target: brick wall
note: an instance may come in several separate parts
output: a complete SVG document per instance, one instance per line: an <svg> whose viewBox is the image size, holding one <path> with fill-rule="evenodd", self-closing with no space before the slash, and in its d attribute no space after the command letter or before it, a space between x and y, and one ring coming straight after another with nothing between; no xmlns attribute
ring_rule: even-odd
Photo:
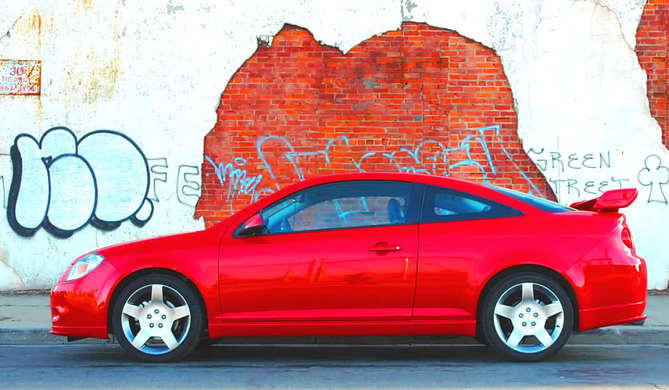
<svg viewBox="0 0 669 390"><path fill-rule="evenodd" d="M225 88L217 111L218 123L205 138L205 159L202 169L202 193L195 214L204 217L208 227L262 196L301 179L326 174L358 170L423 172L485 181L554 199L552 191L541 174L524 152L516 133L517 119L513 106L513 97L498 56L490 49L451 31L414 23L404 23L401 29L370 38L344 54L335 48L319 44L306 29L287 25L275 36L271 46L260 45L256 53L243 64Z"/></svg>
<svg viewBox="0 0 669 390"><path fill-rule="evenodd" d="M669 79L667 73L667 54L669 50L669 0L647 0L637 32L636 39L637 39L636 50L641 66L646 72L648 77L647 84L647 92L649 100L651 113L661 126L663 134L663 143L669 147L669 120L668 89Z"/></svg>

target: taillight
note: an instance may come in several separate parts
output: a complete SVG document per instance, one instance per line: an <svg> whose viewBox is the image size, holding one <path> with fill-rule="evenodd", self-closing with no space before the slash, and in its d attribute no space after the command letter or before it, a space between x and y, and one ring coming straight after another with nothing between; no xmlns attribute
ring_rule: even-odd
<svg viewBox="0 0 669 390"><path fill-rule="evenodd" d="M634 246L631 233L629 229L630 228L624 227L621 234L621 238L623 243L629 248L633 250L634 250Z"/></svg>

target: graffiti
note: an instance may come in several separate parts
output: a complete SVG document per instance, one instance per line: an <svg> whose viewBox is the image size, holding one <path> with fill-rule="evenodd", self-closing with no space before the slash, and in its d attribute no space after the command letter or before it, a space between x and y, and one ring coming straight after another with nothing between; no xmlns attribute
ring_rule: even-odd
<svg viewBox="0 0 669 390"><path fill-rule="evenodd" d="M227 188L227 193L226 198L231 199L241 195L252 195L252 200L257 187L263 179L262 174L254 176L248 175L247 170L243 168L246 164L246 159L240 157L236 158L230 163L220 163L217 165L209 156L205 156L205 160L214 168L220 185ZM271 167L269 170L270 174L272 174Z"/></svg>
<svg viewBox="0 0 669 390"><path fill-rule="evenodd" d="M512 92L499 58L493 50L451 31L415 23L402 23L401 28L406 34L387 33L364 40L353 50L343 53L319 43L307 29L286 25L275 37L280 44L262 47L238 69L221 96L215 128L205 137L205 155L210 159L202 165L202 196L195 213L204 217L207 225L220 221L228 212L221 212L221 206L233 212L263 195L308 177L358 171L393 171L453 176L509 187L551 199L555 197L547 181L527 156L517 135L517 119ZM410 37L415 34L420 36L420 46ZM302 59L307 52L310 59L308 63ZM289 78L284 77L286 69L291 69Z"/></svg>
<svg viewBox="0 0 669 390"><path fill-rule="evenodd" d="M611 155L610 151L603 153L588 153L581 155L574 153L568 154L566 157L559 152L545 152L543 148L537 150L530 148L527 155L534 154L540 156L547 154L549 158L544 157L535 159L535 163L543 172L550 168L554 170L556 169L564 172L565 168L577 170L584 169L598 169L611 167Z"/></svg>
<svg viewBox="0 0 669 390"><path fill-rule="evenodd" d="M177 178L177 189L176 187L177 198L180 203L190 207L195 207L200 196L201 190L201 179L199 167L194 165L181 165L178 167Z"/></svg>
<svg viewBox="0 0 669 390"><path fill-rule="evenodd" d="M624 177L620 177L610 174L613 162L610 151L598 153L573 153L565 154L555 151L549 151L543 148L529 148L528 155L532 158L539 169L546 174L548 181L556 195L583 198L599 195L608 190L623 188L630 185L631 179ZM597 179L583 178L584 172L588 170L602 170L602 176ZM550 176L556 176L561 178L554 178ZM562 174L567 173L566 177Z"/></svg>
<svg viewBox="0 0 669 390"><path fill-rule="evenodd" d="M556 179L548 178L548 179L556 193L564 193L565 190L568 196L574 195L578 197L586 194L599 195L611 189L619 189L625 187L625 183L630 181L629 179L612 177L605 180L581 180L573 178L563 179Z"/></svg>
<svg viewBox="0 0 669 390"><path fill-rule="evenodd" d="M138 146L128 137L118 132L103 130L90 132L78 140L72 131L64 127L56 127L47 131L39 141L29 134L21 134L16 137L10 152L13 168L7 213L9 224L20 235L31 236L41 227L58 237L68 237L89 223L99 229L112 230L128 219L137 226L143 226L153 215L153 202L147 197L149 188L149 170L145 156Z"/></svg>
<svg viewBox="0 0 669 390"><path fill-rule="evenodd" d="M662 165L661 159L658 155L652 154L644 160L644 168L641 169L637 175L639 183L644 186L649 186L650 188L649 194L647 202L650 203L656 202L665 204L669 203L668 202L662 186L669 184L669 168Z"/></svg>
<svg viewBox="0 0 669 390"><path fill-rule="evenodd" d="M528 155L533 159L537 166L547 177L549 183L557 195L580 198L585 198L599 195L608 190L617 189L636 185L637 182L644 187L648 187L649 193L646 203L656 203L669 204L664 191L663 187L669 183L669 168L663 166L660 157L654 154L647 156L644 162L644 166L638 173L636 179L615 173L615 162L610 151L598 153L574 153L566 154L558 152L545 150L544 148L529 148ZM593 179L592 174L584 174L587 170L598 171Z"/></svg>
<svg viewBox="0 0 669 390"><path fill-rule="evenodd" d="M168 166L167 159L163 157L164 158L147 159L148 164L150 173L150 181L149 194L148 199L149 199L155 202L159 202L159 199L156 193L156 186L158 181L163 183L167 182L167 172Z"/></svg>
<svg viewBox="0 0 669 390"><path fill-rule="evenodd" d="M419 173L447 176L454 170L460 167L470 167L480 174L483 182L490 182L490 177L498 172L489 150L492 144L502 152L508 162L522 177L526 181L531 193L543 195L538 188L515 162L500 140L499 125L482 127L473 135L465 137L457 146L447 147L437 140L425 140L413 148L400 147L392 151L373 149L358 153L348 153L348 160L344 161L352 170L361 172L370 171L380 164L394 167L398 172ZM273 185L263 185L263 173L252 174L247 171L247 159L238 157L227 163L216 163L208 155L204 158L214 169L220 185L225 188L227 201L247 194L250 202L256 201L261 196L281 189L276 174L282 164L288 164L295 180L290 181L304 180L306 176L303 164L311 163L313 158L319 159L319 167L328 168L333 162L333 150L341 147L352 148L348 137L343 135L330 139L324 148L318 150L298 151L285 137L271 135L258 138L256 145L257 155ZM278 154L278 158L272 159L268 158L266 150L274 151L286 149L286 152ZM483 151L483 159L475 157L472 151L476 148ZM284 174L286 169L280 169Z"/></svg>

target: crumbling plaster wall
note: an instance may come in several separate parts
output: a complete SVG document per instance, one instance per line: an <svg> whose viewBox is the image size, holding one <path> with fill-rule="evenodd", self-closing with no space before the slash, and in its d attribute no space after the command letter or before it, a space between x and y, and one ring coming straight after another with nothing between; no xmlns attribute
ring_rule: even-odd
<svg viewBox="0 0 669 390"><path fill-rule="evenodd" d="M280 1L178 1L146 2L87 0L69 2L28 0L20 2L6 2L0 7L0 51L2 58L43 60L42 93L40 97L0 96L0 189L4 188L3 207L7 208L12 169L9 152L18 134L27 133L38 139L54 126L67 126L78 141L94 130L109 129L132 140L145 157L153 214L141 227L125 221L113 230L105 230L88 223L63 239L39 227L32 236L19 235L6 218L0 218L0 247L6 255L7 272L15 272L26 287L49 287L74 257L95 247L157 235L203 228L203 221L193 219L197 182L191 167L200 167L203 160L203 138L216 124L216 109L225 86L236 71L257 50L259 40L268 41L287 23L308 29L318 41L346 52L371 36L399 29L402 21L425 22L432 26L453 30L494 50L500 57L514 97L519 137L526 152L546 177L561 203L587 198L602 181L627 184L640 188L639 201L627 211L640 254L648 258L651 288L665 288L669 278L666 233L669 210L662 177L656 175L669 161L657 122L650 115L646 93L646 77L634 53L636 26L645 6L643 1L608 0L478 1L463 2L425 1L342 1L334 2ZM605 163L586 167L603 155Z"/></svg>

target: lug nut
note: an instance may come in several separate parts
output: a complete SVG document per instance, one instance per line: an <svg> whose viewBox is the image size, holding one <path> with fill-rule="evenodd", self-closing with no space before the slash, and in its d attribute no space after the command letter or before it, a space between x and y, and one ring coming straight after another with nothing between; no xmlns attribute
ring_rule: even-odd
<svg viewBox="0 0 669 390"><path fill-rule="evenodd" d="M161 317L164 321L166 319L166 315L162 315Z"/></svg>
<svg viewBox="0 0 669 390"><path fill-rule="evenodd" d="M156 308L154 311L155 314L158 314L159 312L158 308L157 310Z"/></svg>
<svg viewBox="0 0 669 390"><path fill-rule="evenodd" d="M160 322L158 325L159 328L162 328L163 326L162 322L161 324Z"/></svg>
<svg viewBox="0 0 669 390"><path fill-rule="evenodd" d="M526 313L527 311L529 313L531 310L528 306L526 309Z"/></svg>
<svg viewBox="0 0 669 390"><path fill-rule="evenodd" d="M523 326L525 327L526 325L527 327L527 323L525 322L523 322L522 325Z"/></svg>
<svg viewBox="0 0 669 390"><path fill-rule="evenodd" d="M147 319L151 319L152 318L151 314L148 314L147 317Z"/></svg>
<svg viewBox="0 0 669 390"><path fill-rule="evenodd" d="M151 323L150 322L149 327L153 328L155 326L153 325L155 324Z"/></svg>
<svg viewBox="0 0 669 390"><path fill-rule="evenodd" d="M523 318L523 314L521 313L519 313L519 317L522 318Z"/></svg>
<svg viewBox="0 0 669 390"><path fill-rule="evenodd" d="M536 322L531 322L531 325L534 326L536 325Z"/></svg>
<svg viewBox="0 0 669 390"><path fill-rule="evenodd" d="M538 313L534 313L534 316L535 318L538 317Z"/></svg>

